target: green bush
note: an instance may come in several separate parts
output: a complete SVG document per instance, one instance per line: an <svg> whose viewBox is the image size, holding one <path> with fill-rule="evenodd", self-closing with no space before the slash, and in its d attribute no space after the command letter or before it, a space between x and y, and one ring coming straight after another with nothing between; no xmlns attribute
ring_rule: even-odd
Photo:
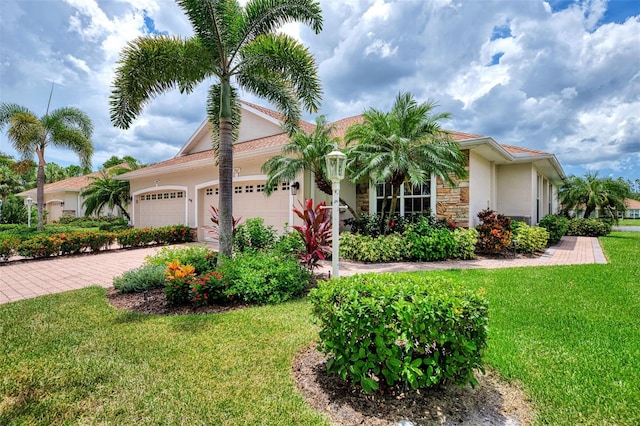
<svg viewBox="0 0 640 426"><path fill-rule="evenodd" d="M343 232L340 236L340 244L339 248L341 257L358 261L375 263L401 261L407 259L409 255L408 247L405 237L399 234L380 235L376 237L372 237L364 234L355 234L348 232Z"/></svg>
<svg viewBox="0 0 640 426"><path fill-rule="evenodd" d="M544 228L548 231L549 235L549 244L552 245L558 243L565 234L567 233L569 225L569 220L565 217L560 215L550 214L552 215L547 215L542 218L539 223L539 226Z"/></svg>
<svg viewBox="0 0 640 426"><path fill-rule="evenodd" d="M27 240L21 241L18 247L18 255L29 258L40 258L58 255L60 252L62 241L57 235L37 235Z"/></svg>
<svg viewBox="0 0 640 426"><path fill-rule="evenodd" d="M165 267L167 262L179 261L183 265L189 264L193 266L196 274L204 274L215 270L217 262L217 253L205 245L192 245L180 247L163 247L154 254L146 257L145 261L147 264Z"/></svg>
<svg viewBox="0 0 640 426"><path fill-rule="evenodd" d="M274 244L273 251L278 254L296 256L297 254L305 249L304 243L299 233L297 232L286 232L281 235L276 243Z"/></svg>
<svg viewBox="0 0 640 426"><path fill-rule="evenodd" d="M474 228L465 229L463 228L456 228L453 233L453 237L457 245L455 252L453 253L453 257L459 259L476 259L475 251L478 240L478 231Z"/></svg>
<svg viewBox="0 0 640 426"><path fill-rule="evenodd" d="M423 276L404 274L367 274L337 279L322 283L310 292L309 298L320 327L320 349L329 355L327 367L329 372L338 374L342 379L360 385L364 391L370 393L378 389L383 381L388 387L400 384L414 388L424 388L448 382L475 385L474 369L482 369L482 355L486 346L488 305L482 294L453 285L451 281L437 280Z"/></svg>
<svg viewBox="0 0 640 426"><path fill-rule="evenodd" d="M234 258L225 259L219 270L223 275L223 279L228 287L227 294L230 298L248 303L278 303L286 301L301 295L310 282L311 274L301 266L294 257L282 255L276 255L272 252L258 251L235 254Z"/></svg>
<svg viewBox="0 0 640 426"><path fill-rule="evenodd" d="M191 302L198 306L208 305L214 303L225 303L229 301L229 297L227 294L228 283L224 281L221 273L215 271L195 277L191 282L191 289L190 298Z"/></svg>
<svg viewBox="0 0 640 426"><path fill-rule="evenodd" d="M238 225L233 237L233 244L235 252L243 252L249 250L259 250L271 248L274 244L276 240L276 232L272 226L265 226L263 218L249 218L244 224Z"/></svg>
<svg viewBox="0 0 640 426"><path fill-rule="evenodd" d="M512 240L517 240L517 249L519 252L532 253L543 251L547 246L549 238L549 233L545 228L539 227L532 227L523 222L522 221L515 229Z"/></svg>
<svg viewBox="0 0 640 426"><path fill-rule="evenodd" d="M146 264L139 268L124 272L121 276L114 278L113 283L114 288L123 293L141 292L157 288L161 288L165 286L165 281L164 266Z"/></svg>
<svg viewBox="0 0 640 426"><path fill-rule="evenodd" d="M605 236L611 233L612 227L610 223L596 219L575 218L570 220L566 236L583 236L596 237Z"/></svg>
<svg viewBox="0 0 640 426"><path fill-rule="evenodd" d="M475 228L479 234L476 250L482 253L499 254L506 252L511 246L511 218L502 214L498 214L489 208L478 213L478 217L482 223Z"/></svg>
<svg viewBox="0 0 640 426"><path fill-rule="evenodd" d="M410 257L415 260L422 261L435 261L444 260L455 257L458 250L458 246L452 232L445 228L425 227L419 224L417 225L409 225L405 233L406 243L410 251Z"/></svg>
<svg viewBox="0 0 640 426"><path fill-rule="evenodd" d="M183 225L171 225L167 226L152 229L153 239L157 244L172 244L190 242L194 241L194 236L191 232L190 228Z"/></svg>

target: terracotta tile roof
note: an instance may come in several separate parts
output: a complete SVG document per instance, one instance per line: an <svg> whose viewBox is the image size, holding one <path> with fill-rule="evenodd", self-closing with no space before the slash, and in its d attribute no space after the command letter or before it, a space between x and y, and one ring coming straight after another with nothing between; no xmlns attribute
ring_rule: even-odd
<svg viewBox="0 0 640 426"><path fill-rule="evenodd" d="M627 209L640 209L640 201L632 199L626 199L625 202Z"/></svg>
<svg viewBox="0 0 640 426"><path fill-rule="evenodd" d="M59 191L80 191L88 186L93 182L92 178L102 176L103 169L86 175L73 177L47 184L44 187L44 193L49 193ZM22 192L16 195L25 195L36 190L37 189L33 188ZM128 164L124 163L123 164L109 168L108 170L118 167L124 167L129 168Z"/></svg>
<svg viewBox="0 0 640 426"><path fill-rule="evenodd" d="M541 151L509 145L503 144L501 144L508 152L514 155L520 154L533 155L550 155L549 153Z"/></svg>
<svg viewBox="0 0 640 426"><path fill-rule="evenodd" d="M279 121L284 123L285 120L283 115L278 112L262 106L256 104L241 100L240 103L244 104L261 112ZM311 123L307 122L301 119L299 124L301 129L307 132L312 132L315 127L315 125Z"/></svg>

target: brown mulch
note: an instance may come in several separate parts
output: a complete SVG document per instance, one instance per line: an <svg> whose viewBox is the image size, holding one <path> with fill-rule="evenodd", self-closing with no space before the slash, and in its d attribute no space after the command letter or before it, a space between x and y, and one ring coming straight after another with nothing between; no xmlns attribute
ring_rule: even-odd
<svg viewBox="0 0 640 426"><path fill-rule="evenodd" d="M312 344L298 353L293 362L292 371L296 385L309 405L328 418L333 425L350 426L354 425L395 426L402 420L409 420L415 425L530 425L533 420L533 412L521 389L500 379L496 373L489 371L484 375L476 375L480 384L474 389L469 386L462 388L454 384L421 391L389 389L383 394L367 395L358 388L351 386L335 375L329 376L326 372L326 357ZM166 302L163 289L151 290L145 293L134 293L124 294L112 288L107 291L107 298L110 304L116 308L145 314L168 315L203 314L228 312L232 310L245 308L247 305L221 306L172 306Z"/></svg>

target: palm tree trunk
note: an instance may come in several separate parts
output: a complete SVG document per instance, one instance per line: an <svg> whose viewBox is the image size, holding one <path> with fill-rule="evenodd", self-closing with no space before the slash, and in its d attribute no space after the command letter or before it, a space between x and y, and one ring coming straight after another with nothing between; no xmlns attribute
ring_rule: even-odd
<svg viewBox="0 0 640 426"><path fill-rule="evenodd" d="M35 149L38 157L37 182L37 193L36 197L37 209L37 217L38 219L37 230L41 232L44 228L44 195L45 173L45 164L44 155L41 149Z"/></svg>
<svg viewBox="0 0 640 426"><path fill-rule="evenodd" d="M218 153L219 165L219 180L220 184L219 203L219 255L218 261L222 262L224 257L230 257L232 254L232 234L233 230L232 217L233 209L232 205L233 199L233 137L231 121L232 116L231 101L231 92L229 77L221 79L222 90L221 90L220 129L220 141Z"/></svg>

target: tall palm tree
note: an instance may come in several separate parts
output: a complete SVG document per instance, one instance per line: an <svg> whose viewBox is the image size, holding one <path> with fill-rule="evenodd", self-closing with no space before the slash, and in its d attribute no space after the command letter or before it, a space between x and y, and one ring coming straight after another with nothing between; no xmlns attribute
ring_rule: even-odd
<svg viewBox="0 0 640 426"><path fill-rule="evenodd" d="M451 185L455 185L450 173L459 178L466 178L465 158L448 133L440 127L440 120L451 118L449 113L431 114L438 104L432 101L418 103L409 92L398 94L390 112L384 112L374 109L368 109L363 114L364 122L353 125L348 129L345 137L347 144L356 143L350 146L348 151L347 166L351 179L355 181L363 177L369 177L373 182L390 184L392 189L389 215L394 215L400 190L406 182L414 186L424 185L434 175Z"/></svg>
<svg viewBox="0 0 640 426"><path fill-rule="evenodd" d="M91 140L93 125L89 117L82 111L73 107L63 107L47 113L39 118L32 112L24 107L16 104L2 103L0 107L0 131L8 124L7 134L15 150L26 158L33 158L34 153L38 158L37 179L37 195L38 229L42 231L43 225L44 191L45 175L45 148L50 145L70 149L77 154L83 167L90 168L91 158L93 154L93 146Z"/></svg>
<svg viewBox="0 0 640 426"><path fill-rule="evenodd" d="M111 100L111 120L118 127L127 128L148 101L157 95L176 88L183 92L191 92L197 84L211 77L216 81L210 86L207 104L207 116L214 130L213 144L216 149L219 169L220 254L230 257L232 248L232 196L233 162L232 143L239 126L240 110L237 88L267 99L284 115L287 128L291 133L298 125L301 114L300 102L308 112L317 110L320 99L320 84L314 59L307 49L292 37L276 32L283 24L298 21L308 25L317 33L322 29L322 17L319 2L315 0L249 0L244 8L235 0L176 0L193 25L195 35L190 38L156 36L140 38L132 42L123 50L117 70Z"/></svg>
<svg viewBox="0 0 640 426"><path fill-rule="evenodd" d="M629 188L624 181L610 178L598 178L598 173L587 173L584 178L573 175L567 177L559 189L558 193L563 213L568 215L570 211L584 208L583 218L588 218L597 209L602 210L606 215L615 219L617 217L616 212L624 213L626 209L625 199L630 197L630 192Z"/></svg>
<svg viewBox="0 0 640 426"><path fill-rule="evenodd" d="M117 207L122 215L130 221L130 216L125 208L129 204L130 190L130 184L128 181L115 179L114 175L118 174L119 169L115 168L110 170L103 170L100 176L92 176L92 183L80 193L85 199L83 203L86 215L91 215L100 212L105 205L110 209Z"/></svg>
<svg viewBox="0 0 640 426"><path fill-rule="evenodd" d="M262 167L262 171L268 175L265 190L266 195L270 195L278 183L282 181L293 181L300 172L309 171L313 173L316 187L327 195L332 195L332 186L327 177L326 162L326 155L330 153L339 142L339 138L330 135L335 131L335 126L327 124L326 116L322 115L316 118L316 126L313 132L309 134L300 129L296 130L287 144L282 147L282 153L267 160ZM341 198L340 203L347 206L353 217L357 217L355 210L345 201Z"/></svg>

